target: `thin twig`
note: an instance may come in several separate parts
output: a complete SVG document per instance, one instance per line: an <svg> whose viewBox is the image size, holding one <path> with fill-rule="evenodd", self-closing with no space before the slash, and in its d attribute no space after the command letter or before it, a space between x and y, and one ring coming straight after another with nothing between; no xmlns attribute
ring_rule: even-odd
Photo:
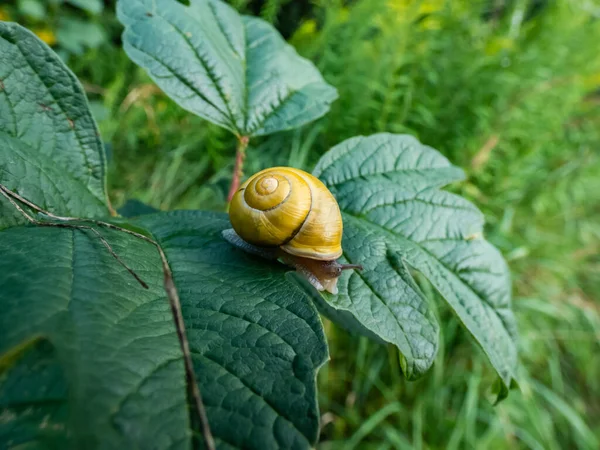
<svg viewBox="0 0 600 450"><path fill-rule="evenodd" d="M92 84L93 83L82 82L82 85L84 89L87 93L91 93L95 94L104 95L106 94L106 89L98 85Z"/></svg>
<svg viewBox="0 0 600 450"><path fill-rule="evenodd" d="M157 250L160 256L164 275L164 286L170 305L184 359L184 363L189 397L193 404L193 408L199 419L206 450L215 450L215 445L200 391L193 368L193 364L179 297L178 293L173 280L173 276L165 253L156 241L142 234L105 222L93 219L58 216L43 209L0 184L0 191L10 202L30 223L42 226L50 226L68 228L89 229L97 235L112 255L143 285L147 286L132 270L128 268L116 254L106 240L93 228L85 225L45 222L36 220L15 202L15 199L36 211L53 219L65 222L77 221L90 223L128 234L152 244Z"/></svg>
<svg viewBox="0 0 600 450"><path fill-rule="evenodd" d="M249 137L245 136L239 137L236 153L236 158L233 172L232 176L232 180L228 196L228 202L232 202L231 201L234 195L237 191L239 187L241 178L243 177L243 165L245 157L245 152L249 142Z"/></svg>
<svg viewBox="0 0 600 450"><path fill-rule="evenodd" d="M110 245L102 235L95 229L91 227L81 225L76 228L83 229L88 229L94 233L100 240L104 245L112 256L137 280L141 286L145 288L145 289L149 289L149 286L138 276L136 272L126 265L121 259L114 251Z"/></svg>
<svg viewBox="0 0 600 450"><path fill-rule="evenodd" d="M58 216L48 211L44 210L30 201L21 196L5 187L4 185L0 184L0 188L5 194L17 200L38 212L43 214L54 219L65 221L82 221L86 219ZM38 222L26 213L17 205L11 200L11 202L21 213L27 217L29 221L33 223Z"/></svg>
<svg viewBox="0 0 600 450"><path fill-rule="evenodd" d="M493 150L495 149L499 142L500 138L499 134L492 134L483 145L473 158L471 162L471 167L476 171L482 169L487 163Z"/></svg>
<svg viewBox="0 0 600 450"><path fill-rule="evenodd" d="M122 266L138 281L140 285L146 289L148 289L148 285L138 276L136 272L127 265L117 254L105 238L95 229L89 226L83 225L77 225L38 221L31 216L15 202L11 196L22 199L19 195L7 189L7 188L0 184L0 193L9 200L14 207L31 223L38 226L68 228L73 228L83 230L89 230L97 236L108 251L116 260ZM33 206L41 212L40 208L28 201L23 202L29 206ZM50 215L50 217L56 218L57 216Z"/></svg>
<svg viewBox="0 0 600 450"><path fill-rule="evenodd" d="M94 219L59 216L52 213L41 208L23 197L8 189L0 183L0 189L10 196L38 212L53 219L61 221L73 221L89 223L93 223L93 224L129 234L152 244L152 245L157 246L157 242L150 238L142 234L118 226L110 223ZM17 205L11 201L15 207L32 221L35 221Z"/></svg>
<svg viewBox="0 0 600 450"><path fill-rule="evenodd" d="M0 193L7 198L12 205L31 223L35 224L36 220L32 217L14 201L10 194L13 194L18 197L17 195L0 184Z"/></svg>
<svg viewBox="0 0 600 450"><path fill-rule="evenodd" d="M182 313L180 300L173 280L172 273L165 255L161 247L157 245L156 247L160 255L162 261L164 277L164 284L168 297L173 300L170 304L183 354L185 355L184 362L189 393L194 402L194 406L199 418L206 450L215 450L215 443L209 425L208 419L199 388L197 383L195 377L189 344L185 330L185 325Z"/></svg>
<svg viewBox="0 0 600 450"><path fill-rule="evenodd" d="M133 104L139 100L143 100L155 94L161 93L161 91L153 82L148 84L144 84L135 88L131 90L122 102L119 109L121 113L126 113Z"/></svg>

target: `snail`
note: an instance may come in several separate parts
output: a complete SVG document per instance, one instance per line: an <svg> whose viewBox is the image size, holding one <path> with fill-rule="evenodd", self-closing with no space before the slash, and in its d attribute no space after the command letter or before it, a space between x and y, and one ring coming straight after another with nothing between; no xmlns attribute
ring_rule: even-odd
<svg viewBox="0 0 600 450"><path fill-rule="evenodd" d="M354 264L341 264L337 260L342 254L341 242L343 225L340 209L333 195L321 181L304 171L288 167L275 167L258 172L248 179L233 196L229 210L229 216L233 228L222 231L224 238L233 245L249 253L273 260L278 260L289 266L293 267L311 283L319 291L325 290L337 295L337 281L343 270L352 269L362 270L362 266Z"/></svg>

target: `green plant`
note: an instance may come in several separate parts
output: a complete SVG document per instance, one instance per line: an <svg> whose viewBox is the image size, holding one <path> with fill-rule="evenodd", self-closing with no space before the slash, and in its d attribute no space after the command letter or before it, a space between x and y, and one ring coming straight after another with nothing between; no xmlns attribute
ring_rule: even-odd
<svg viewBox="0 0 600 450"><path fill-rule="evenodd" d="M0 400L6 419L0 425L0 436L12 445L29 442L60 447L188 447L202 439L209 448L214 435L218 447L306 448L316 441L319 426L315 374L328 355L323 328L314 306L344 326L395 346L404 377L416 379L431 366L439 346L438 321L422 289L413 278L415 270L425 276L476 339L499 374L496 397L503 398L514 381L516 366L516 326L511 312L508 270L498 251L482 238L482 214L468 202L439 188L464 176L443 156L409 136L384 133L348 139L324 155L313 172L334 192L344 215L344 260L363 263L364 273L342 275L337 296L322 296L282 268L240 253L221 238L220 231L229 226L225 215L195 211L150 214L127 219L115 217L105 192L105 153L79 84L53 53L22 27L3 23L0 28L0 74L3 98L0 167L2 201L0 286L2 290ZM239 152L231 189L235 192L249 138L298 126L324 115L336 94L310 62L298 57L270 26L255 18L241 17L219 1L194 0L188 8L174 1L121 0L118 15L125 25L125 49L180 105L236 134Z"/></svg>
<svg viewBox="0 0 600 450"><path fill-rule="evenodd" d="M600 435L600 361L597 357L600 328L598 247L600 158L596 150L600 144L599 60L597 49L600 33L592 2L553 1L461 2L453 0L365 1L341 2L314 1L291 40L300 54L314 61L327 81L340 91L328 115L299 129L251 140L244 168L248 175L266 167L288 164L311 172L321 155L342 139L360 133L367 135L387 130L413 134L436 148L466 172L467 180L448 188L475 202L486 216L485 236L509 259L514 288L513 305L520 329L521 392L492 407L484 394L495 375L486 358L435 293L423 287L440 321L440 346L432 369L418 381L405 384L397 360L397 350L342 331L334 323L324 322L332 359L319 372L319 403L323 421L319 448L344 448L350 437L355 448L584 448L595 449ZM103 85L106 94L90 94L103 138L112 151L108 184L112 202L118 206L132 196L161 209L224 209L235 155L235 136L183 110L163 94L141 70L130 70L91 52L71 66L83 82ZM300 22L290 28L282 19L275 24L288 37ZM111 76L98 79L95 73L107 65ZM397 10L402 5L413 5L414 15ZM109 113L96 114L100 101ZM366 15L366 5L379 13ZM129 89L120 91L123 78Z"/></svg>
<svg viewBox="0 0 600 450"><path fill-rule="evenodd" d="M108 23L101 24L100 20L106 16L104 2L100 0L7 0L0 9L5 11L5 21L9 18L26 26L35 32L37 36L49 45L54 46L58 54L65 60L70 60L74 56L81 56L87 49L97 49L108 44L110 40L110 30L115 27Z"/></svg>
<svg viewBox="0 0 600 450"><path fill-rule="evenodd" d="M600 144L600 110L598 100L600 61L597 50L600 28L593 2L552 2L364 1L353 3L322 1L314 18L309 17L291 40L300 53L313 59L327 80L338 88L340 98L318 125L310 125L297 135L301 140L310 135L313 143L305 165L309 168L331 144L358 131L365 134L388 130L411 133L435 147L456 164L465 168L468 181L452 188L476 202L486 216L485 236L506 254L514 283L514 306L521 334L519 381L524 395L512 396L493 410L488 404L483 389L493 374L485 366L485 354L473 352L470 338L450 320L449 310L439 306L441 345L433 369L417 383L399 384L399 370L390 364L395 352L346 335L330 325L327 332L331 355L338 355L320 373L321 410L327 414L322 440L332 448L343 447L347 439L363 436L356 448L597 448L600 428L598 340L600 330L598 244L600 159L596 150ZM369 418L390 403L398 406L371 428L362 428ZM489 5L505 4L491 16L484 14ZM541 4L534 15L526 12L535 4ZM400 3L412 8L399 11Z"/></svg>

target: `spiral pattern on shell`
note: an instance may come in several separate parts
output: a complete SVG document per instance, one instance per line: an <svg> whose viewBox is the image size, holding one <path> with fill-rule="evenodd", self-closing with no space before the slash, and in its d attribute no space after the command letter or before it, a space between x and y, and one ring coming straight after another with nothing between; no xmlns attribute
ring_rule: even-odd
<svg viewBox="0 0 600 450"><path fill-rule="evenodd" d="M335 259L341 255L342 220L338 205L332 194L320 180L301 170L285 167L276 167L261 171L249 178L240 188L233 197L229 212L232 225L237 234L250 244L266 247L280 247L285 251L293 255L322 260Z"/></svg>

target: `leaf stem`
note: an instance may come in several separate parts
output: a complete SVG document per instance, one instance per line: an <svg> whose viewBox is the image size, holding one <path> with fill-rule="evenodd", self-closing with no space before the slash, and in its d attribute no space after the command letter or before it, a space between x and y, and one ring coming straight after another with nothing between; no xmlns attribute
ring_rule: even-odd
<svg viewBox="0 0 600 450"><path fill-rule="evenodd" d="M175 286L172 273L166 256L158 242L142 234L105 222L93 219L58 216L44 210L35 204L0 184L0 192L30 223L40 226L48 226L91 230L101 241L115 259L128 270L143 287L148 288L147 284L119 258L105 238L95 229L87 225L46 222L36 220L21 207L17 204L15 200L19 201L32 209L53 219L65 222L77 221L91 223L128 234L152 244L157 250L161 259L164 278L164 288L168 298L183 356L189 397L193 404L193 408L199 419L204 443L206 450L215 450L215 444L209 424L200 389L196 380L190 349L181 308L181 304L178 292Z"/></svg>
<svg viewBox="0 0 600 450"><path fill-rule="evenodd" d="M236 156L232 179L228 196L228 202L232 202L231 201L234 195L237 191L239 187L241 178L243 177L243 165L245 157L245 152L247 148L249 141L249 136L242 136L238 138L238 143L236 151Z"/></svg>

